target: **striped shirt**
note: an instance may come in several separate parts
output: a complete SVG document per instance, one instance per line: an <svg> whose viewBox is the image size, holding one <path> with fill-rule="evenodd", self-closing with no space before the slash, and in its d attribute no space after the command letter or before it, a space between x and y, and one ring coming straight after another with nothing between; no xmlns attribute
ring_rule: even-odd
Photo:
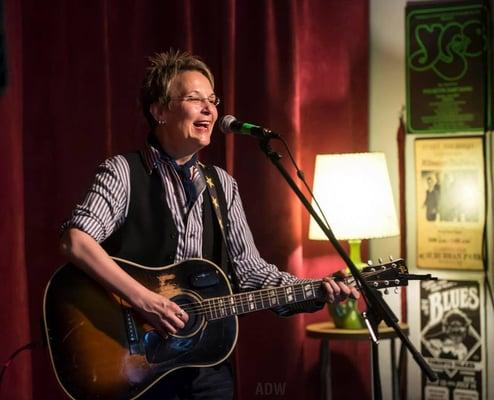
<svg viewBox="0 0 494 400"><path fill-rule="evenodd" d="M123 156L117 155L106 160L98 168L93 182L82 203L76 206L69 221L63 225L61 229L76 228L85 232L101 243L120 227L125 220L129 209L130 191L130 174L128 162ZM215 166L225 195L229 228L225 230L228 254L241 291L305 282L267 262L261 257L255 245L244 211L235 179L222 169ZM149 173L157 169L163 186L166 200L171 211L178 234L178 245L175 258L176 263L189 258L202 258L203 225L202 212L203 196L208 195L204 178L200 169L195 165L191 174L198 196L189 209L182 182L171 161L163 156L155 147L148 145L143 150L146 167ZM320 303L307 302L303 304L277 308L275 311L281 315L288 315L300 311L312 311L322 308Z"/></svg>

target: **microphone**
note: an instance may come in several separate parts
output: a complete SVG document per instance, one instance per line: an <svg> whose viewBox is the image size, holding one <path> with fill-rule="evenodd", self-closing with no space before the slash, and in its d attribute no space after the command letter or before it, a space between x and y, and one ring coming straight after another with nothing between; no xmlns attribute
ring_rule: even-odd
<svg viewBox="0 0 494 400"><path fill-rule="evenodd" d="M247 122L243 122L237 119L231 115L226 115L221 118L219 122L219 127L222 133L232 133L250 136L253 136L259 138L279 138L279 134L275 133L268 129Z"/></svg>

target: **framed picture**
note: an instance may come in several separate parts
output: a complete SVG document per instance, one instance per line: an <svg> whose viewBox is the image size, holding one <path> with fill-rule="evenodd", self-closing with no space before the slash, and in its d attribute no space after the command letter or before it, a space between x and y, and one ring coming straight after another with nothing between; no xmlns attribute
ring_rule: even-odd
<svg viewBox="0 0 494 400"><path fill-rule="evenodd" d="M435 281L421 281L420 286L420 350L425 360L437 374L439 379L435 382L430 382L422 375L422 399L428 400L435 399L455 399L476 400L485 399L486 378L485 339L483 316L483 301L482 280L442 280Z"/></svg>
<svg viewBox="0 0 494 400"><path fill-rule="evenodd" d="M489 12L482 2L469 0L460 2L410 2L406 8L406 55L407 129L408 133L418 133L483 131L491 126L490 55Z"/></svg>
<svg viewBox="0 0 494 400"><path fill-rule="evenodd" d="M484 137L451 137L448 138L415 139L416 236L416 264L417 268L480 270L484 268L483 245L485 229L485 202Z"/></svg>

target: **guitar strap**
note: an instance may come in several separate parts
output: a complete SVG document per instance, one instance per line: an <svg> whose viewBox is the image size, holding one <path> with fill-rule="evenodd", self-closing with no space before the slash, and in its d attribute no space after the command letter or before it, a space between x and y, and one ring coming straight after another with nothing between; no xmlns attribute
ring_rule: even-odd
<svg viewBox="0 0 494 400"><path fill-rule="evenodd" d="M218 175L216 169L212 166L199 163L199 165L205 179L206 185L206 189L208 193L216 220L220 230L222 238L222 243L221 260L222 268L227 274L231 282L236 285L237 283L233 278L231 271L231 264L228 252L228 247L226 236L226 230L229 226L227 214L227 208L225 195Z"/></svg>

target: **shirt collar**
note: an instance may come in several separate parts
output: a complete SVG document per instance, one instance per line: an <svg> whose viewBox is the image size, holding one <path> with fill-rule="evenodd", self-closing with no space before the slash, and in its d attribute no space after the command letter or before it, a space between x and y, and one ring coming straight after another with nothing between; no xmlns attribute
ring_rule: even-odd
<svg viewBox="0 0 494 400"><path fill-rule="evenodd" d="M171 165L175 165L175 160L164 151L154 135L150 134L147 139L146 144L142 152L144 157L146 167L148 174L151 174L153 170L163 163L166 163ZM196 163L197 165L197 153L189 162Z"/></svg>

